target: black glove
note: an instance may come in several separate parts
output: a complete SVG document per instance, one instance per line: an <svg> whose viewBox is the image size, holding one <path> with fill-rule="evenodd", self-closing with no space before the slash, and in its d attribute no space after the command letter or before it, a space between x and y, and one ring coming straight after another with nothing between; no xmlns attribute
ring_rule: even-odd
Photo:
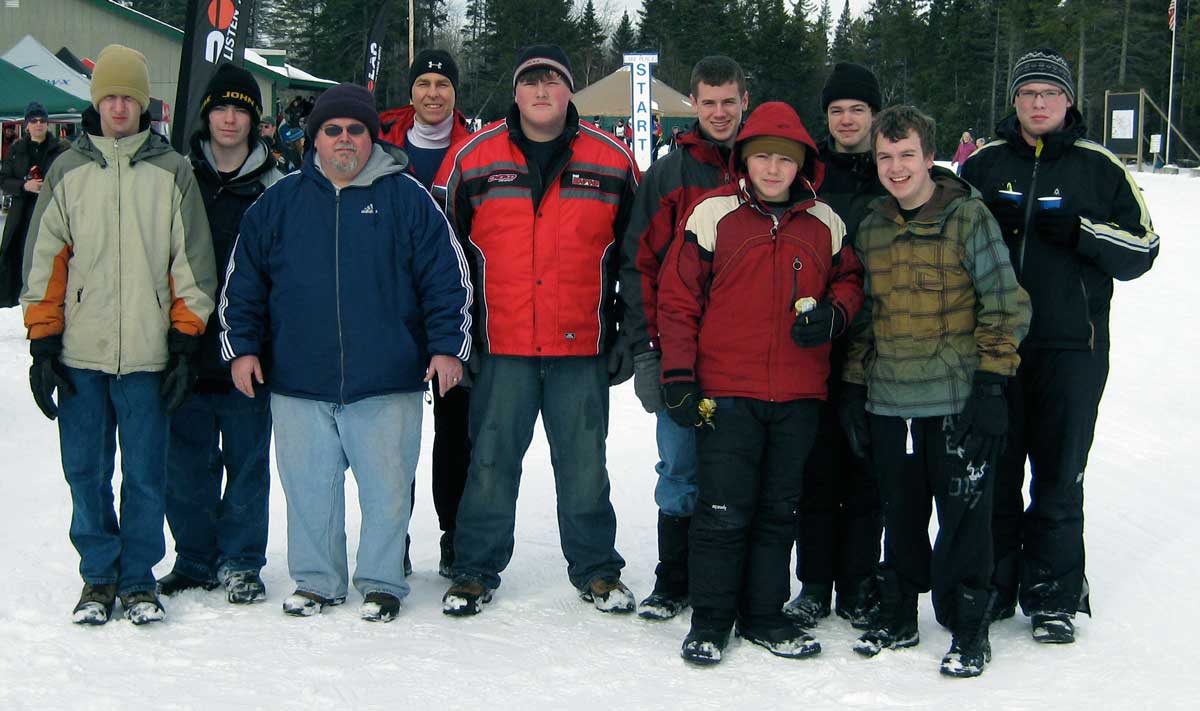
<svg viewBox="0 0 1200 711"><path fill-rule="evenodd" d="M627 339L622 332L608 352L608 370L610 387L618 385L630 379L634 373L634 364L632 348Z"/></svg>
<svg viewBox="0 0 1200 711"><path fill-rule="evenodd" d="M31 390L37 406L48 419L53 420L57 418L58 408L53 397L54 390L58 390L59 400L74 395L75 390L68 378L66 368L59 359L62 348L62 335L55 335L30 340L30 352L33 357L33 363L29 372Z"/></svg>
<svg viewBox="0 0 1200 711"><path fill-rule="evenodd" d="M1008 428L1008 411L1005 390L1006 376L976 370L971 395L958 419L957 425L951 436L951 445L961 449L964 458L979 465L990 463L994 466L1005 447Z"/></svg>
<svg viewBox="0 0 1200 711"><path fill-rule="evenodd" d="M1034 229L1038 237L1048 242L1073 250L1078 246L1079 240L1080 221L1078 215L1059 209L1050 209L1037 211L1034 218Z"/></svg>
<svg viewBox="0 0 1200 711"><path fill-rule="evenodd" d="M168 346L169 358L162 377L160 393L164 400L165 413L170 416L179 408L190 393L198 377L194 362L195 354L200 350L201 336L186 335L172 328L168 333Z"/></svg>
<svg viewBox="0 0 1200 711"><path fill-rule="evenodd" d="M840 398L837 404L837 409L839 420L847 437L852 453L859 458L866 458L869 449L870 439L869 428L866 408L867 398L867 386L853 383L844 383Z"/></svg>
<svg viewBox="0 0 1200 711"><path fill-rule="evenodd" d="M662 395L668 414L674 422L683 427L696 427L703 423L703 419L699 411L699 403L701 399L701 394L697 383L690 381L675 381L662 385Z"/></svg>
<svg viewBox="0 0 1200 711"><path fill-rule="evenodd" d="M1002 237L1007 242L1017 241L1022 235L1024 230L1025 214L1024 205L1005 199L995 199L987 205L999 225Z"/></svg>
<svg viewBox="0 0 1200 711"><path fill-rule="evenodd" d="M826 300L821 302L812 310L797 315L791 329L792 340L800 347L816 347L828 342L842 333L845 328L846 320L842 310L834 305L831 301Z"/></svg>
<svg viewBox="0 0 1200 711"><path fill-rule="evenodd" d="M637 355L633 357L634 375L634 391L646 412L653 414L662 410L664 406L661 383L661 354L657 351L648 351Z"/></svg>

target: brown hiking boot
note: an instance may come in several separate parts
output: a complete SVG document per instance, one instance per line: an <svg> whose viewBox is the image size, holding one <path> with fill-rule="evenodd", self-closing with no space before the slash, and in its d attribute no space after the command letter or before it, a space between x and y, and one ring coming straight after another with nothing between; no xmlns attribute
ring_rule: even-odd
<svg viewBox="0 0 1200 711"><path fill-rule="evenodd" d="M442 613L452 616L470 616L478 614L482 610L482 606L492 600L493 591L485 587L478 580L464 579L453 583L442 598Z"/></svg>
<svg viewBox="0 0 1200 711"><path fill-rule="evenodd" d="M619 613L626 613L633 612L636 608L636 602L632 593L620 580L619 576L614 575L593 579L588 587L580 592L580 598L585 601L593 603L596 608L602 612Z"/></svg>

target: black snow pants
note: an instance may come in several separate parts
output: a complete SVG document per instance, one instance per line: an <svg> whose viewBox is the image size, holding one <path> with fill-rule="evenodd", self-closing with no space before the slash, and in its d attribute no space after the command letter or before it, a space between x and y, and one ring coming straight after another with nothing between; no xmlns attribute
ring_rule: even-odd
<svg viewBox="0 0 1200 711"><path fill-rule="evenodd" d="M897 573L902 592L911 594L931 591L936 620L945 627L954 626L959 586L977 590L990 590L993 568L991 527L993 484L992 464L977 466L961 457L948 441L957 419L956 415L907 419L873 414L869 416L871 464L878 477L882 494L885 524L884 564ZM936 503L939 528L931 551L929 541L929 518Z"/></svg>
<svg viewBox="0 0 1200 711"><path fill-rule="evenodd" d="M998 608L1011 607L1018 599L1026 614L1043 611L1090 612L1085 570L1083 494L1084 475L1109 366L1108 351L1023 349L1017 375L1009 384L1010 435L997 477L994 524L996 570L993 581L998 593ZM1027 458L1030 472L1030 503L1025 509L1022 493Z"/></svg>
<svg viewBox="0 0 1200 711"><path fill-rule="evenodd" d="M861 583L872 576L880 557L880 543L883 525L879 486L866 461L853 455L841 426L834 405L822 402L817 441L822 444L811 452L804 468L803 494L800 501L796 553L796 576L803 583L836 584L839 598L857 594Z"/></svg>
<svg viewBox="0 0 1200 711"><path fill-rule="evenodd" d="M718 398L712 425L698 428L698 499L690 530L689 573L694 627L698 625L728 629L736 619L745 628L770 628L784 623L781 610L790 593L789 561L796 528L796 510L802 492L804 463L815 440L821 400L801 400L779 403L743 398Z"/></svg>
<svg viewBox="0 0 1200 711"><path fill-rule="evenodd" d="M434 503L441 531L453 531L465 485L471 454L468 421L470 391L462 387L454 387L443 396L439 395L436 379L433 384L434 438L432 450L432 488Z"/></svg>

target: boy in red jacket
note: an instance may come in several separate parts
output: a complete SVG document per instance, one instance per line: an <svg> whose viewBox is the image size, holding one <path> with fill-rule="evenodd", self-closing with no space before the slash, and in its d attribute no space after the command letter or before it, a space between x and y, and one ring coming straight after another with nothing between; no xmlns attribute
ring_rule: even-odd
<svg viewBox="0 0 1200 711"><path fill-rule="evenodd" d="M768 102L753 112L734 145L744 178L705 194L688 212L660 274L659 325L662 340L664 401L672 418L681 425L698 427L698 500L692 524L689 565L693 618L681 655L691 663L718 663L735 620L741 636L781 657L798 658L818 654L820 644L780 612L789 595L789 561L804 462L815 438L820 402L827 397L830 341L844 330L862 304L862 267L851 249L842 245L845 228L839 216L815 195L824 171L814 143L794 110L783 102Z"/></svg>

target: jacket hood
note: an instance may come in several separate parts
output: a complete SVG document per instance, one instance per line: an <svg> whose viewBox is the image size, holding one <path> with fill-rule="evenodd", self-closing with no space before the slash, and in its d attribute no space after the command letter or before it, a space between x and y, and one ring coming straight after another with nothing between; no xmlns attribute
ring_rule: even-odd
<svg viewBox="0 0 1200 711"><path fill-rule="evenodd" d="M794 109L784 102L767 102L755 109L746 121L736 139L734 149L734 162L739 168L739 172L745 173L739 155L742 145L749 139L766 136L785 138L800 143L806 147L805 161L799 173L810 185L811 191L815 193L819 188L824 176L825 168L819 157L819 149Z"/></svg>
<svg viewBox="0 0 1200 711"><path fill-rule="evenodd" d="M346 187L368 187L384 176L404 172L405 166L400 163L386 150L378 142L372 145L372 151L366 164L360 172ZM320 165L319 155L314 150L308 152L302 170L305 174L333 187Z"/></svg>
<svg viewBox="0 0 1200 711"><path fill-rule="evenodd" d="M230 186L254 182L263 174L276 167L276 160L267 142L259 137L237 174L230 182ZM215 165L215 159L211 150L211 141L203 138L197 133L192 137L189 157L195 170L209 172L214 179L219 177Z"/></svg>

